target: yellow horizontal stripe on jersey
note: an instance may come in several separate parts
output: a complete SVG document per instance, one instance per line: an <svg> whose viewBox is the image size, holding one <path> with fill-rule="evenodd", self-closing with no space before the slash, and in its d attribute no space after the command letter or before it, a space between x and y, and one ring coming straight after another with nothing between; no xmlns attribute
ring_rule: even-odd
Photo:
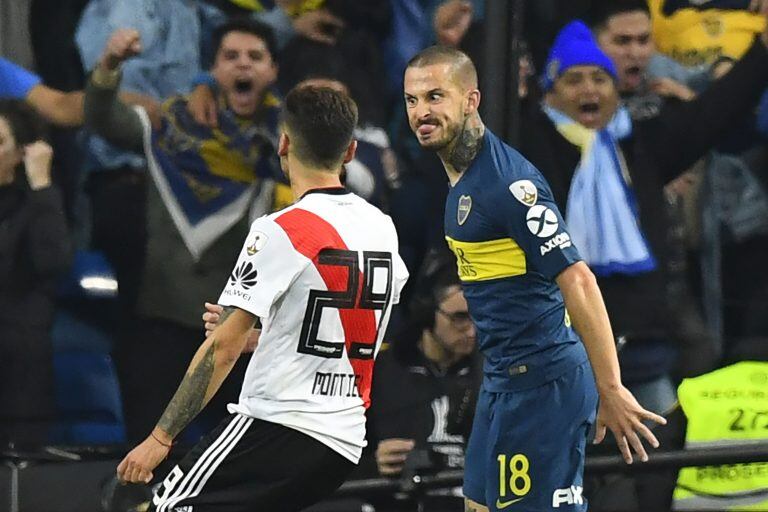
<svg viewBox="0 0 768 512"><path fill-rule="evenodd" d="M478 242L470 242L455 240L446 236L447 242L457 259L459 278L465 282L476 282L515 276L526 274L526 258L522 249L513 239L508 238Z"/></svg>

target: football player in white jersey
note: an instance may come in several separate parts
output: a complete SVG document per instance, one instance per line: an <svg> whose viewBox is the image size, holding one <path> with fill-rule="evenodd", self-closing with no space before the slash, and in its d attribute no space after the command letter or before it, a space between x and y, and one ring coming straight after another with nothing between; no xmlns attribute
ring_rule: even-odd
<svg viewBox="0 0 768 512"><path fill-rule="evenodd" d="M166 458L175 437L210 400L242 351L257 320L262 324L261 336L251 358L238 403L229 405L231 415L194 447L170 473L155 494L150 510L160 512L207 511L300 510L331 494L343 482L359 460L365 441L365 411L369 404L372 368L393 306L409 274L398 254L397 234L390 218L341 186L341 166L353 158L357 143L351 137L357 121L357 107L347 95L327 87L304 85L293 89L285 98L278 154L296 200L292 206L255 221L218 303L225 307L217 326L200 347L170 404L148 437L125 457L117 469L119 479L128 482L150 482L157 465Z"/></svg>

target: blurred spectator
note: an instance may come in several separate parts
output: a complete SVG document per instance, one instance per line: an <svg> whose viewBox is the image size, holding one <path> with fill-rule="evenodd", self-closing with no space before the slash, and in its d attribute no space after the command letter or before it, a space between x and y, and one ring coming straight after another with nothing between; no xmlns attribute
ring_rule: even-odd
<svg viewBox="0 0 768 512"><path fill-rule="evenodd" d="M565 28L554 43L542 82L546 92L544 106L532 105L526 111L526 130L522 133L521 151L549 181L556 203L565 213L573 242L597 276L615 332L624 345L619 354L623 379L642 406L662 415L673 408L676 398L670 375L676 356L674 322L667 298L668 221L663 190L665 184L688 168L754 108L768 80L767 35L756 41L732 72L695 100L677 103L677 114L633 121L626 108L620 106L617 86L620 78L612 61L598 47L585 25L576 21ZM670 499L667 494L654 489L647 498Z"/></svg>
<svg viewBox="0 0 768 512"><path fill-rule="evenodd" d="M689 347L681 369L685 375L698 374L711 368L723 351L721 336L725 334L738 353L744 353L748 344L758 343L761 337L768 335L768 326L762 326L760 311L768 298L761 294L766 285L757 277L762 275L759 266L768 250L768 240L765 236L766 195L745 162L738 158L712 153L698 166L699 170L675 181L670 189L676 201L682 200L697 212L688 216L688 238L701 250L701 287L696 279L695 286L701 288L709 332L703 331L697 308L679 296L673 303L680 337ZM690 100L731 69L735 61L721 57L707 73L686 71L673 61L660 65L651 63L654 50L649 9L643 0L615 0L600 2L591 19L599 44L616 66L619 78L618 85L623 101L634 120L657 117L661 123L675 123L683 101ZM757 139L754 117L747 115L719 140L718 151L741 152L753 145ZM669 270L679 276L668 281L680 293L691 296L679 270L685 260L678 257ZM659 80L649 78L650 73L662 74ZM672 77L686 81L692 88L676 81ZM765 94L760 104L767 104Z"/></svg>
<svg viewBox="0 0 768 512"><path fill-rule="evenodd" d="M130 2L115 0L91 0L83 12L76 34L77 42L85 69L93 69L101 56L102 50L112 34L120 28L131 28L139 33L142 43L142 51L123 65L121 86L124 90L143 94L158 100L187 92L194 77L200 72L200 23L195 3L188 0L142 0Z"/></svg>
<svg viewBox="0 0 768 512"><path fill-rule="evenodd" d="M60 129L51 131L52 145L56 148L53 175L54 181L63 191L65 208L76 229L74 234L81 240L89 238L81 232L86 228L84 219L72 211L78 210L75 204L79 199L82 188L81 177L82 156L75 132L66 128L79 128L83 123L83 90L67 92L44 84L41 77L8 60L0 57L0 98L24 100L38 112L49 124ZM156 117L157 103L149 97L123 91L120 95L123 101L144 106L152 117ZM114 211L114 204L131 204L123 196L127 191L121 190L121 194L111 198L110 210L102 216L108 216L109 211ZM130 239L127 235L129 226L123 226L123 241ZM130 244L123 243L120 248L130 254L126 249Z"/></svg>
<svg viewBox="0 0 768 512"><path fill-rule="evenodd" d="M347 188L387 212L392 192L400 186L398 165L385 130L362 117L354 133L358 145L355 156L351 162L345 164L342 178ZM355 95L350 92L345 79L349 74L347 65L339 53L329 46L312 45L309 52L297 53L296 60L298 65L293 66L287 76L281 68L281 90L288 91L299 83L309 83L338 90L352 96L357 101ZM215 126L215 118L207 113L216 106L215 94L208 85L203 84L196 88L189 101L189 112L197 122L211 127ZM271 204L270 211L277 211L294 203L294 197L286 180L269 180L267 186L271 187Z"/></svg>
<svg viewBox="0 0 768 512"><path fill-rule="evenodd" d="M52 149L42 139L42 126L34 113L20 101L0 100L0 309L3 313L3 334L0 338L0 447L7 447L9 443L29 449L38 447L46 442L53 417L53 360L49 332L53 319L56 278L68 269L71 257L70 243L60 194L51 184Z"/></svg>
<svg viewBox="0 0 768 512"><path fill-rule="evenodd" d="M484 9L484 2L480 0L463 1L455 0L391 0L392 10L392 30L384 45L385 62L389 84L389 92L399 98L404 70L409 59L419 51L437 41L458 44L474 19L483 19Z"/></svg>
<svg viewBox="0 0 768 512"><path fill-rule="evenodd" d="M753 118L739 130L734 130L725 147L718 148L724 153L734 151L751 143L752 147L736 155L713 153L699 174L695 189L685 197L696 211L698 228L696 242L701 254L702 286L704 300L708 310L708 320L723 338L725 360L729 362L744 360L765 360L768 355L765 345L768 340L768 321L763 313L768 303L768 275L764 272L762 263L768 255L768 197L764 175L768 162L765 147L765 133L760 134L761 117L765 117L765 107L768 101L768 94L763 94L756 124ZM722 59L712 68L713 78L717 79L730 71L733 66L732 61ZM758 179L762 174L763 182Z"/></svg>
<svg viewBox="0 0 768 512"><path fill-rule="evenodd" d="M464 450L469 433L482 371L479 356L476 350L475 329L459 282L455 260L446 258L428 258L418 282L408 324L385 351L377 358L372 395L372 405L368 415L368 437L371 449L375 451L376 466L381 477L398 477L403 472L407 459L420 450L429 457L427 467L418 467L420 473L464 467ZM461 496L432 496L420 498L420 510L446 512L450 510L464 510ZM376 504L376 510L418 510L415 503L392 502Z"/></svg>
<svg viewBox="0 0 768 512"><path fill-rule="evenodd" d="M385 127L390 114L388 110L386 81L380 78L386 75L380 43L388 35L391 15L388 1L328 0L327 9L345 23L338 31L332 44L320 42L302 35L292 38L282 50L280 57L280 87L283 92L305 78L315 76L328 76L343 80L360 107L361 125L372 124ZM364 5L368 10L362 12Z"/></svg>
<svg viewBox="0 0 768 512"><path fill-rule="evenodd" d="M651 31L650 13L644 0L604 0L593 5L590 21L599 46L612 61L618 75L617 86L622 102L634 122L656 118L661 123L673 123L680 114L681 102L692 100L696 94L684 84L669 77L651 77L649 70L654 59L665 59L656 53ZM679 359L679 373L689 376L711 370L718 361L722 351L714 332L707 332L700 310L700 304L694 301L688 282L684 235L680 231L685 229L685 220L680 210L680 193L667 195L664 205L668 212L667 263L667 288L674 297L668 300L673 311L671 317L678 342L684 345L684 352ZM692 77L674 73L682 66L668 60L656 66L658 70L664 69L672 75L688 79ZM675 183L682 185L686 182L680 177Z"/></svg>
<svg viewBox="0 0 768 512"><path fill-rule="evenodd" d="M653 24L653 35L659 50L685 66L691 67L712 64L719 58L724 56L733 59L740 59L751 47L753 39L765 29L766 23L764 16L748 11L752 0L649 0Z"/></svg>
<svg viewBox="0 0 768 512"><path fill-rule="evenodd" d="M302 37L315 42L327 45L335 45L339 37L349 22L356 24L361 21L368 24L379 19L378 13L387 8L387 2L375 0L199 0L219 10L220 16L236 16L251 15L256 19L270 26L274 32L278 49L282 49L294 37ZM375 27L374 32L379 31Z"/></svg>
<svg viewBox="0 0 768 512"><path fill-rule="evenodd" d="M77 16L79 7L71 4L81 3L85 0L63 0L55 2L44 0L10 0L0 2L0 56L5 56L29 69L35 69L55 88L67 91L82 88L83 74L71 41L72 19ZM55 183L62 193L68 218L74 219L74 203L77 192L80 163L79 148L73 131L54 129L48 131L48 140L54 149L53 177ZM59 38L69 31L69 41Z"/></svg>
<svg viewBox="0 0 768 512"><path fill-rule="evenodd" d="M539 0L532 2L525 2L524 23L525 38L528 42L535 69L542 69L552 42L562 27L572 20L578 18L584 18L592 5L593 0Z"/></svg>
<svg viewBox="0 0 768 512"><path fill-rule="evenodd" d="M652 36L650 12L644 0L605 0L596 3L591 12L590 24L600 47L612 60L618 75L617 87L623 101L634 121L659 115L666 99L690 100L695 93L685 84L674 80L670 77L681 66L666 58L657 54ZM653 59L657 59L656 69L665 66L667 75L663 78L654 78L648 74ZM659 63L658 59L663 59L665 63ZM674 115L673 111L667 115Z"/></svg>
<svg viewBox="0 0 768 512"><path fill-rule="evenodd" d="M175 96L164 103L159 121L152 125L141 109L133 110L117 99L121 63L141 51L143 43L135 30L118 30L111 38L86 88L85 113L88 126L120 147L146 154L151 175L147 201L147 236L146 263L140 280L136 332L126 332L116 358L122 378L129 440L142 440L171 396L199 342L199 304L217 293L247 232L251 206L255 215L265 212L266 206L252 203L263 178L279 170L274 151L279 101L270 90L278 72L273 60L274 42L268 26L247 20L235 20L216 31L216 60L212 70L219 91L216 130L196 124L188 113L186 97ZM218 421L226 404L237 396L236 386L230 386L217 398L204 422ZM162 361L157 368L147 367L148 361ZM146 352L168 356L146 359ZM244 371L244 364L237 365L235 372Z"/></svg>
<svg viewBox="0 0 768 512"><path fill-rule="evenodd" d="M194 78L200 71L200 51L201 29L197 3L192 0L142 0L131 2L115 0L89 0L77 27L76 40L84 68L88 70L94 69L111 34L124 26L138 31L142 42L142 51L123 65L120 90L124 93L139 94L158 103L166 98L187 92ZM120 283L120 303L124 316L122 323L128 323L135 308L146 243L146 162L141 153L124 151L109 144L104 138L92 133L86 141L87 152L84 164L85 175L81 180L90 201L81 205L81 214L93 248L103 251L116 270Z"/></svg>

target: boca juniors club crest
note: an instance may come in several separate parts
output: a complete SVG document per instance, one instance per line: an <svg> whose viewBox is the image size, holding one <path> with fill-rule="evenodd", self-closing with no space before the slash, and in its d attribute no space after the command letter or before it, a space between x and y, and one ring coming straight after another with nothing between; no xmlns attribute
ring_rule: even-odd
<svg viewBox="0 0 768 512"><path fill-rule="evenodd" d="M467 219L472 207L472 201L471 196L462 195L459 199L457 213L457 221L459 225L463 225Z"/></svg>

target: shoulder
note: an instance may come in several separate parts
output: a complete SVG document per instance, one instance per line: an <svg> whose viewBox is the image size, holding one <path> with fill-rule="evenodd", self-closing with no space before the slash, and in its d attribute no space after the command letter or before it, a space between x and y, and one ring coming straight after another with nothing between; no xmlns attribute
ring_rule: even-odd
<svg viewBox="0 0 768 512"><path fill-rule="evenodd" d="M268 216L264 217L266 223L272 223L274 229L285 235L296 251L311 260L322 250L329 247L338 247L342 241L338 231L330 219L328 214L316 208L312 208L310 204L303 200L291 206Z"/></svg>
<svg viewBox="0 0 768 512"><path fill-rule="evenodd" d="M381 228L389 230L393 233L395 232L394 222L391 217L376 206L370 203L365 199L354 194L351 194L358 203L361 210L372 219L374 219Z"/></svg>
<svg viewBox="0 0 768 512"><path fill-rule="evenodd" d="M487 190L493 199L507 198L511 194L524 205L530 206L536 202L537 191L546 187L544 178L537 168L517 151L500 140L496 138L488 141L492 160L493 183Z"/></svg>
<svg viewBox="0 0 768 512"><path fill-rule="evenodd" d="M489 133L484 143L488 145L487 149L490 161L488 167L490 167L500 182L510 182L520 179L529 179L533 176L540 176L540 174L532 164L519 152L491 133Z"/></svg>

